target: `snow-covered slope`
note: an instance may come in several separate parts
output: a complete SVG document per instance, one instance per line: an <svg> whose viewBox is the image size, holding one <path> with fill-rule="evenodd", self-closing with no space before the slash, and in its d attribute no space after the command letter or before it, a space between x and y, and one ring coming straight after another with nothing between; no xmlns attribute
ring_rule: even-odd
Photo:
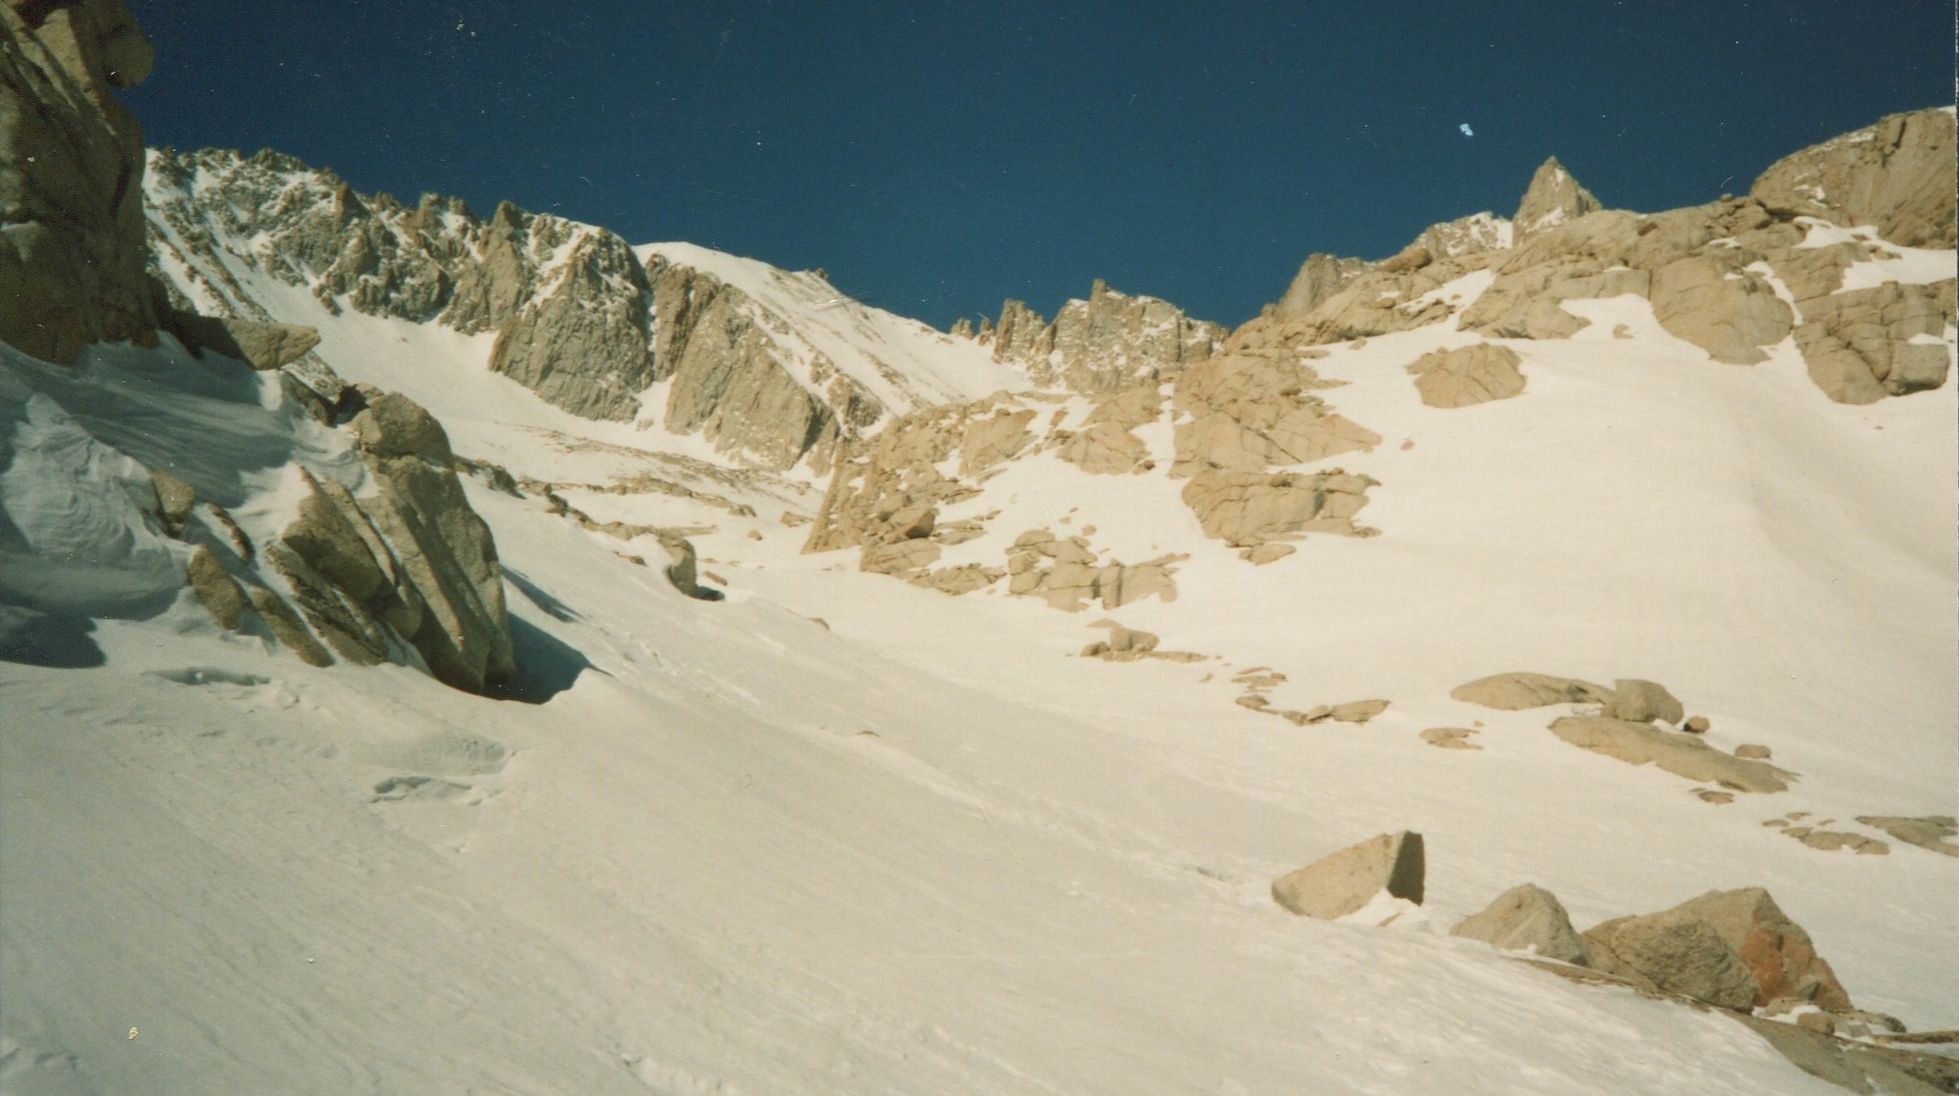
<svg viewBox="0 0 1959 1096"><path fill-rule="evenodd" d="M434 199L411 210L275 155L151 156L156 262L184 305L318 327L314 358L268 373L178 343L90 345L71 366L0 352L0 1085L10 1092L1006 1093L1835 1092L1733 1016L1614 984L1580 985L1448 930L1522 881L1555 891L1581 928L1718 889L1766 886L1860 1005L1922 1029L1959 1027L1959 860L1858 819L1953 815L1959 429L1949 251L1879 246L1868 232L1729 202L1663 220L1600 212L1570 177L1527 254L1494 217L1458 221L1436 250L1366 265L1351 289L1218 340L1177 315L1175 365L950 406L1013 381L979 346L834 296L825 280L674 243L633 251L605 231L504 208L486 220ZM468 496L418 513L424 527L486 522L495 542L468 573L506 594L513 673L486 697L443 686L394 644L380 665L310 665L260 631L225 628L181 568L231 526L240 574L274 552L336 471L349 494L402 459ZM1754 793L1576 748L1546 727L1588 704L1500 712L1450 695L1473 677L1512 671L1661 681L1704 718L1710 752L1767 746L1791 786ZM1410 829L1427 839L1426 896L1322 922L1275 905L1273 879L1373 834ZM403 541L380 521L335 535L313 502L314 560ZM1160 636L1164 658L1093 658L1115 625ZM323 377L320 366L433 409L448 439L412 409ZM201 510L171 517L162 470L182 478ZM1361 722L1313 717L1321 704L1386 702ZM1793 831L1837 833L1883 855L1792 840ZM323 600L369 576L333 566ZM1438 749L1421 733L1440 727L1477 748ZM1759 350L1758 365L1724 365L1712 350ZM709 596L683 595L696 562Z"/></svg>

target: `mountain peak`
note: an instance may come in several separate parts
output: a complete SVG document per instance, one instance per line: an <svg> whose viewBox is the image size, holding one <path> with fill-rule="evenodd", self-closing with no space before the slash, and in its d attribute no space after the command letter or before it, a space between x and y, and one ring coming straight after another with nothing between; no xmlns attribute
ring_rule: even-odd
<svg viewBox="0 0 1959 1096"><path fill-rule="evenodd" d="M1601 209L1602 205L1590 191L1583 187L1555 156L1550 156L1537 168L1513 219L1515 242L1567 221Z"/></svg>

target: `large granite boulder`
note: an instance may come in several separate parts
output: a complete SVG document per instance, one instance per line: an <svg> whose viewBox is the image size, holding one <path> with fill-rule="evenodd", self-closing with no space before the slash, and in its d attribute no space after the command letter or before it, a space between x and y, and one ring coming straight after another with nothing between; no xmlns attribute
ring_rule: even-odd
<svg viewBox="0 0 1959 1096"><path fill-rule="evenodd" d="M1783 998L1806 1000L1827 1012L1842 1013L1852 1009L1850 998L1804 929L1788 918L1765 889L1756 887L1711 892L1659 913L1610 920L1583 933L1596 968L1727 1008L1746 1010Z"/></svg>

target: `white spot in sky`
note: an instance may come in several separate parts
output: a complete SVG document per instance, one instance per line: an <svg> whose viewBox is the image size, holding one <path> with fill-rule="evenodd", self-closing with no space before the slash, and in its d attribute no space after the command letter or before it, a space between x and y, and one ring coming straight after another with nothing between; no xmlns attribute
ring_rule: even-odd
<svg viewBox="0 0 1959 1096"><path fill-rule="evenodd" d="M1461 123L1458 128L1466 138L1475 136L1471 127L1468 123Z"/></svg>

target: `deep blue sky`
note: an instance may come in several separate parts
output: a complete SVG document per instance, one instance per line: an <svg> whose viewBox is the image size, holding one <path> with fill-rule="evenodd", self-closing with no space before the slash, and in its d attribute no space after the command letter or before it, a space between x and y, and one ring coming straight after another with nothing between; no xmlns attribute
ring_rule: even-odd
<svg viewBox="0 0 1959 1096"><path fill-rule="evenodd" d="M1638 0L1634 2L1340 3L791 2L653 2L128 0L159 49L156 72L128 97L152 145L276 148L343 174L359 191L460 194L481 214L501 199L607 226L633 242L684 239L794 268L825 267L841 290L940 326L1020 296L1046 315L1101 276L1118 288L1167 297L1199 316L1236 324L1279 296L1309 250L1383 257L1431 223L1485 208L1511 213L1535 164L1554 153L1608 205L1653 211L1738 193L1777 156L1895 111L1953 102L1952 4L1885 0Z"/></svg>

